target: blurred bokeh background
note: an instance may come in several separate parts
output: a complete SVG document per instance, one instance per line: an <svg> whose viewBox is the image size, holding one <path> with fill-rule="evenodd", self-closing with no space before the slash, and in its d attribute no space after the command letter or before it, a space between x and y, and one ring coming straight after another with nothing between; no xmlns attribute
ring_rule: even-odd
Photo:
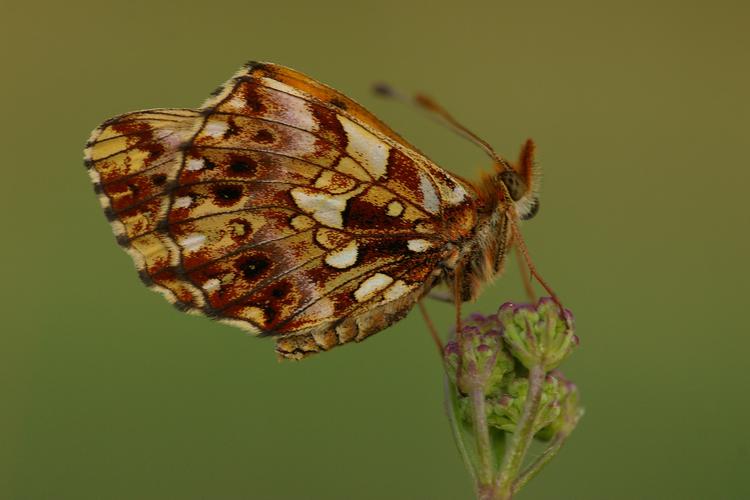
<svg viewBox="0 0 750 500"><path fill-rule="evenodd" d="M525 137L535 138L544 175L540 214L522 229L536 264L576 316L581 345L562 370L579 385L587 414L563 451L518 498L525 499L736 499L749 497L748 321L750 68L749 3L737 1L525 2L257 2L3 2L0 42L3 63L0 200L3 320L0 337L0 499L468 499L472 487L455 449L442 408L441 367L417 312L363 344L344 347L301 363L276 363L272 344L203 318L183 316L140 284L129 257L116 246L81 163L83 145L91 129L110 116L145 107L194 107L248 59L268 60L296 68L356 98L446 168L471 178L488 165L481 152L413 110L371 95L374 80L431 94L506 157L514 158ZM503 301L524 299L516 266L466 310L491 312ZM451 307L431 302L430 310L445 331L451 326Z"/></svg>

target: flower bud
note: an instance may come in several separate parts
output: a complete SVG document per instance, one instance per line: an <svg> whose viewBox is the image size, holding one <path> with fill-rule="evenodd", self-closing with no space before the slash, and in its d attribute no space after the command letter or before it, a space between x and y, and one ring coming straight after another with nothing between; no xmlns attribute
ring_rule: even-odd
<svg viewBox="0 0 750 500"><path fill-rule="evenodd" d="M456 386L462 394L468 394L476 388L480 388L486 396L499 391L505 375L513 370L514 363L510 355L505 352L497 316L486 317L479 314L472 314L465 322L455 341L449 342L444 349L444 357L449 378Z"/></svg>
<svg viewBox="0 0 750 500"><path fill-rule="evenodd" d="M494 401L488 403L488 414L487 418L489 425L507 432L515 432L516 426L521 418L526 401L529 383L527 378L517 378L508 385L506 393ZM562 396L560 383L556 378L549 376L544 381L539 409L534 422L533 429L534 434L551 425L557 420L561 412L560 400Z"/></svg>
<svg viewBox="0 0 750 500"><path fill-rule="evenodd" d="M524 378L519 378L512 381L506 388L506 392L494 401L488 402L487 409L487 420L489 425L503 431L514 433L517 423L521 418L528 388L528 380Z"/></svg>
<svg viewBox="0 0 750 500"><path fill-rule="evenodd" d="M548 377L557 381L558 389L558 398L556 402L559 409L558 415L545 427L540 431L537 437L547 440L562 432L568 434L575 426L578 420L583 415L583 410L580 406L580 402L579 393L576 385L565 378L561 372L557 371L553 371Z"/></svg>
<svg viewBox="0 0 750 500"><path fill-rule="evenodd" d="M500 308L497 315L503 329L503 339L514 357L528 369L540 364L545 371L549 371L557 367L570 353L578 343L578 339L573 333L573 317L571 312L565 309L562 315L558 304L550 298L541 298L536 306L526 305L503 304Z"/></svg>

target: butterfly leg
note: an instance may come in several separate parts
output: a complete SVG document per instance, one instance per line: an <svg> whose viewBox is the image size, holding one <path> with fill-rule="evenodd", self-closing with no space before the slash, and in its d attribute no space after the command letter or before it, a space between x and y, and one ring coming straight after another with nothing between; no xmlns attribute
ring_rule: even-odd
<svg viewBox="0 0 750 500"><path fill-rule="evenodd" d="M462 329L462 306L464 293L463 284L463 277L464 267L462 262L459 262L455 269L455 274L453 283L454 287L454 301L456 309L455 308L456 318L456 333L457 337L461 335Z"/></svg>
<svg viewBox="0 0 750 500"><path fill-rule="evenodd" d="M515 243L518 254L522 257L526 264L529 274L529 282L531 278L535 278L550 296L560 309L560 313L564 316L564 307L558 297L552 289L540 275L532 261L527 248L516 223L516 215L514 211L508 217L512 234L512 238ZM530 282L528 287L531 288Z"/></svg>
<svg viewBox="0 0 750 500"><path fill-rule="evenodd" d="M519 245L513 245L513 240L509 243L514 247L516 255L516 259L521 276L524 288L527 296L529 300L534 304L537 300L536 295L532 286L530 273L529 273L524 265L524 258L520 250Z"/></svg>
<svg viewBox="0 0 750 500"><path fill-rule="evenodd" d="M437 348L439 353L442 355L444 348L438 332L422 300L417 302L419 309L427 326L429 332Z"/></svg>

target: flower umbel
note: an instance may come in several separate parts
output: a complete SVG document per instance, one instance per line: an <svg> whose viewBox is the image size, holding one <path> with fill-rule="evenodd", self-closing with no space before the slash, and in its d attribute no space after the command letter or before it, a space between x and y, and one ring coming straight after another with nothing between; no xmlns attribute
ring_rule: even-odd
<svg viewBox="0 0 750 500"><path fill-rule="evenodd" d="M482 499L508 499L549 461L559 449L582 415L576 387L556 369L579 342L573 331L573 315L551 299L543 298L535 305L505 303L495 315L485 316L476 313L468 317L454 339L445 346L444 355L447 378L448 409L457 442L467 465L475 480L478 496ZM547 450L535 461L522 470L523 460L533 437L549 442Z"/></svg>

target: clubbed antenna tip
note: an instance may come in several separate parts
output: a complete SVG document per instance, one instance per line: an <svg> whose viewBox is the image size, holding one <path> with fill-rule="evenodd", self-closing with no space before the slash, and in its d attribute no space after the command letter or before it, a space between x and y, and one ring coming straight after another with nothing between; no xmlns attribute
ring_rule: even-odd
<svg viewBox="0 0 750 500"><path fill-rule="evenodd" d="M397 94L394 88L387 84L382 82L378 82L373 85L373 91L378 95L390 97L395 97Z"/></svg>

